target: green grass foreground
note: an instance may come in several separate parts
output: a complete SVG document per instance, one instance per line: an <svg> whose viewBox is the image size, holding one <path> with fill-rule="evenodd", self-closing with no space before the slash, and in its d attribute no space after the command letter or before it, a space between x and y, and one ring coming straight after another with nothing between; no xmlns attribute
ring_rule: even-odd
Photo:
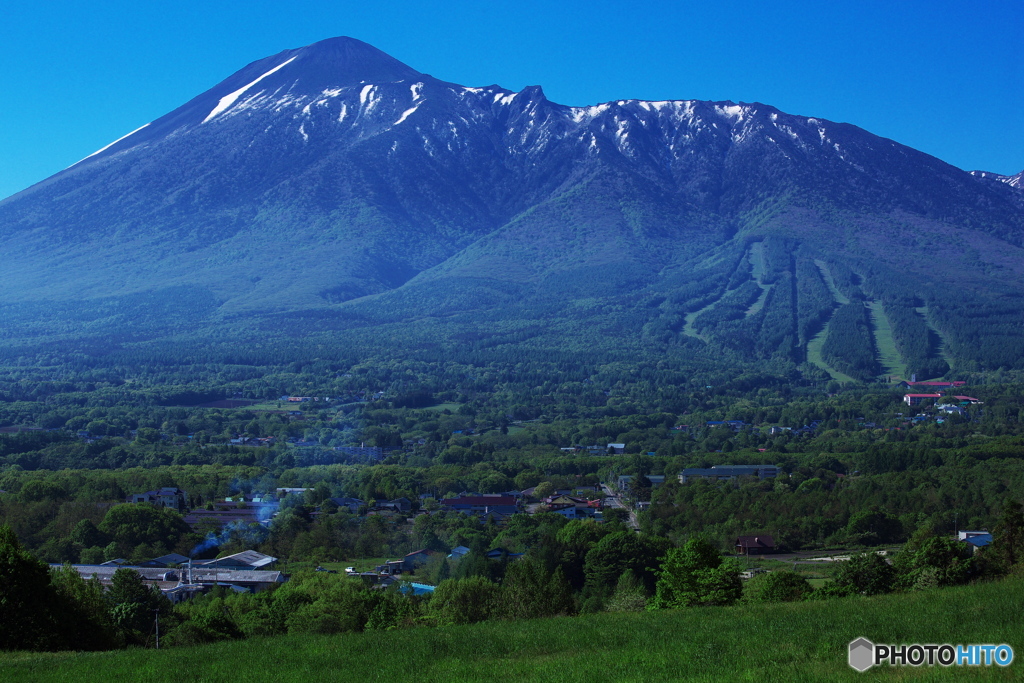
<svg viewBox="0 0 1024 683"><path fill-rule="evenodd" d="M465 681L488 680L557 681L718 681L949 680L1024 680L1024 579L895 596L764 606L746 606L477 624L471 626L311 637L282 636L191 648L74 654L8 653L0 656L0 681L218 681L260 679L280 681L345 680ZM1015 649L1015 662L1008 667L914 667L878 668L859 675L846 664L848 642L862 635L877 643L1007 643Z"/></svg>

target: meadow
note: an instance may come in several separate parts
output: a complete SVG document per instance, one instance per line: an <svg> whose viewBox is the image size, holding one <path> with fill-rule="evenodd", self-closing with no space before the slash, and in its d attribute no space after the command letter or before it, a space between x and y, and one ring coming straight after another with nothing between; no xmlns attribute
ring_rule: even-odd
<svg viewBox="0 0 1024 683"><path fill-rule="evenodd" d="M133 680L191 682L233 680L269 676L278 681L344 680L471 681L495 680L548 681L775 681L970 680L1001 681L1024 680L1024 633L1019 622L1024 609L1024 578L968 586L867 598L632 613L614 613L512 622L488 622L465 626L322 636L260 638L188 648L153 650L133 649L101 653L0 653L0 681L94 681ZM862 636L876 643L1010 644L1019 659L1007 667L914 667L874 668L861 675L847 665L847 643Z"/></svg>

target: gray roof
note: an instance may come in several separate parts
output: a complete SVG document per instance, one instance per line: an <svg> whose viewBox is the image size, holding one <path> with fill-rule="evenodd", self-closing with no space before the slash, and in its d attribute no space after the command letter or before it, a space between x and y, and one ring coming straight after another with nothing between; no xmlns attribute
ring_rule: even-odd
<svg viewBox="0 0 1024 683"><path fill-rule="evenodd" d="M236 570L195 567L192 571L193 581L205 583L235 583L243 585L257 583L277 583L285 581L282 573L278 571L270 571ZM95 576L103 583L111 582L115 572L121 568L96 565L72 565L83 579L89 579ZM163 581L167 568L126 567L136 572L146 581ZM51 564L50 567L59 568L63 565ZM187 570L173 570L177 573L187 572Z"/></svg>
<svg viewBox="0 0 1024 683"><path fill-rule="evenodd" d="M274 557L252 550L247 550L217 559L222 560L233 559L255 568L267 566L276 562L278 558Z"/></svg>

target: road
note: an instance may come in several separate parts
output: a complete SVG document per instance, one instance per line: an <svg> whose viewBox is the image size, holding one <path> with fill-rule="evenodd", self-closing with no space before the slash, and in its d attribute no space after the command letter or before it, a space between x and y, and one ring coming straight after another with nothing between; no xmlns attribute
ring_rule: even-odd
<svg viewBox="0 0 1024 683"><path fill-rule="evenodd" d="M639 523L635 511L629 508L624 504L619 496L606 484L601 484L602 490L606 495L605 502L608 507L626 509L629 515L628 520L629 526L639 532Z"/></svg>

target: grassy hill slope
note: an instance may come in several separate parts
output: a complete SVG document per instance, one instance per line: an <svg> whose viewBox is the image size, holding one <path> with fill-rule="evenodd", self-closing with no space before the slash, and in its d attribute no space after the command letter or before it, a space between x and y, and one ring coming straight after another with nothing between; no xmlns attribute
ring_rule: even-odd
<svg viewBox="0 0 1024 683"><path fill-rule="evenodd" d="M1019 623L1024 604L1024 579L895 596L764 606L746 606L632 614L609 614L519 622L487 623L469 626L328 636L279 637L158 651L142 650L84 654L5 654L0 659L0 680L62 681L141 680L178 682L236 680L268 675L283 681L344 680L471 681L482 680L563 681L657 681L680 680L712 681L955 680L1024 680L1024 634ZM1013 647L1018 659L1010 667L904 667L856 673L846 663L848 643L861 635L877 643L1007 643Z"/></svg>

